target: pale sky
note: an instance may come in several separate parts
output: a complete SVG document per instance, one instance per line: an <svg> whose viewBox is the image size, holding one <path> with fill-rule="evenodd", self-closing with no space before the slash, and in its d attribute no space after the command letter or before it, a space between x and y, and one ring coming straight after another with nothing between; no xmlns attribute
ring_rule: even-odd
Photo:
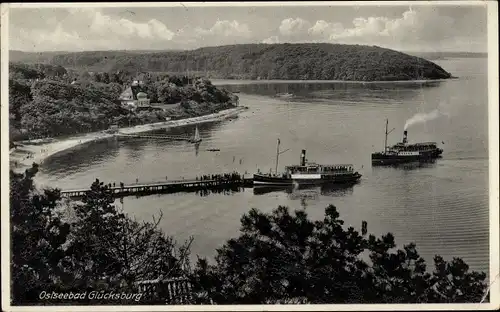
<svg viewBox="0 0 500 312"><path fill-rule="evenodd" d="M245 43L321 42L377 45L404 51L454 51L487 52L487 39L486 6L393 5L389 6L338 6L331 1L328 6L314 6L274 7L264 6L232 7L229 2L226 7L178 7L67 8L11 8L9 14L9 49L27 51L63 51L189 49L201 47Z"/></svg>

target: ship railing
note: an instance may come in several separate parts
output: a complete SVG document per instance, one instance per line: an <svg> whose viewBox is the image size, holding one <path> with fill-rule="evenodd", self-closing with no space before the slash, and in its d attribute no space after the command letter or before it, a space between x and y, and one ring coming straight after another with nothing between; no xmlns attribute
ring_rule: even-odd
<svg viewBox="0 0 500 312"><path fill-rule="evenodd" d="M418 143L411 144L413 145L420 146L425 145L423 146L428 146L437 145L437 143L435 142L422 142Z"/></svg>
<svg viewBox="0 0 500 312"><path fill-rule="evenodd" d="M322 174L331 175L342 175L351 174L355 171L353 170L347 170L349 171L345 170L347 171L338 171L326 172L322 172Z"/></svg>

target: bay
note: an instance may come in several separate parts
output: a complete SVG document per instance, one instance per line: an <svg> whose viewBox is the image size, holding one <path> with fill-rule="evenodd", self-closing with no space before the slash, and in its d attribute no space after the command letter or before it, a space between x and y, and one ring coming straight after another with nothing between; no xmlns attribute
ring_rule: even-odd
<svg viewBox="0 0 500 312"><path fill-rule="evenodd" d="M473 270L489 271L488 151L488 117L487 59L458 58L439 61L439 65L459 78L446 81L418 83L414 82L395 83L289 82L216 82L240 94L240 104L250 107L236 119L199 126L202 143L197 151L191 143L137 139L100 141L55 155L42 164L37 183L65 189L87 187L97 178L105 182L128 183L162 181L166 179L187 179L204 174L234 171L252 173L258 169L268 171L275 166L276 139L281 139L281 149L291 149L279 157L280 166L298 163L301 149L307 149L307 159L321 163L352 163L363 176L360 183L350 188L338 189L314 188L290 192L280 191L257 194L251 189L223 194L208 194L184 193L126 198L115 203L137 219L151 220L153 215L164 212L160 227L180 242L193 235L192 254L213 258L216 249L228 239L238 235L241 216L253 207L268 212L282 204L294 209L304 209L314 219L322 218L327 205L334 204L345 222L360 230L362 220L368 221L368 232L378 235L393 232L399 247L413 241L421 255L431 264L434 255L439 254L448 260L461 256ZM437 141L444 150L443 158L432 164L394 168L371 167L370 153L383 149L385 120L389 118L389 127L396 129L388 136L390 145L401 141L404 122L416 113L428 113L438 108L442 113L437 119L408 128L408 141ZM194 133L194 126L159 131L172 134ZM293 99L277 98L276 93L294 93ZM219 148L221 152L208 152L207 148Z"/></svg>

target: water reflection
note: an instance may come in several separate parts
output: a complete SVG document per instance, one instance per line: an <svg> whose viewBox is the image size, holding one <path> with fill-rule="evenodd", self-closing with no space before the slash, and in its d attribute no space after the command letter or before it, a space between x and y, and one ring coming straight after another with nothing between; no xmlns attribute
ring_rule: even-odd
<svg viewBox="0 0 500 312"><path fill-rule="evenodd" d="M239 187L223 187L225 188L213 189L209 190L207 189L196 191L196 194L200 196L201 197L205 197L213 194L218 195L223 195L230 196L235 194L236 193L243 192L245 188Z"/></svg>
<svg viewBox="0 0 500 312"><path fill-rule="evenodd" d="M124 153L126 154L128 159L135 160L140 159L144 155L143 151L146 146L150 144L151 139L142 138L138 138L132 137L133 138L125 137L124 138L120 138L118 139L120 143L120 144L123 148Z"/></svg>
<svg viewBox="0 0 500 312"><path fill-rule="evenodd" d="M320 186L301 186L297 187L291 186L254 186L253 191L254 195L263 195L274 192L282 192L287 193L289 198L292 199L308 198L311 199L317 198L318 195L337 197L351 195L353 191L354 184L325 184Z"/></svg>
<svg viewBox="0 0 500 312"><path fill-rule="evenodd" d="M183 194L181 193L187 194L189 193L198 195L201 197L206 197L210 195L223 195L230 196L244 191L245 188L241 187L233 186L221 186L220 188L210 189L192 190L188 190L180 192L173 192L168 190L162 191L155 191L155 193L146 192L142 193L139 193L135 195L128 195L117 197L121 203L125 197L129 197L142 198L157 196L170 196L175 193L178 194Z"/></svg>
<svg viewBox="0 0 500 312"><path fill-rule="evenodd" d="M302 191L293 192L288 195L288 198L292 200L300 200L301 207L305 209L307 206L308 201L314 201L319 199L319 192L316 190L300 190Z"/></svg>
<svg viewBox="0 0 500 312"><path fill-rule="evenodd" d="M128 158L133 159L139 159L144 153L144 149L149 146L154 145L159 148L166 147L181 146L186 144L187 141L167 139L158 139L135 137L121 137L119 139L121 146L127 153ZM194 134L196 126L199 128L200 134L205 141L210 141L210 139L216 132L224 121L213 122L195 125L187 125L174 128L158 129L142 133L146 135L148 134L162 136L160 135L179 136L190 136ZM200 146L201 142L194 144L195 157L199 156Z"/></svg>
<svg viewBox="0 0 500 312"><path fill-rule="evenodd" d="M436 159L432 159L428 160L423 160L405 163L395 164L388 164L384 165L376 164L372 164L372 167L374 171L379 170L383 168L389 168L393 169L409 171L418 169L427 168L435 168L437 163Z"/></svg>
<svg viewBox="0 0 500 312"><path fill-rule="evenodd" d="M46 159L43 164L42 169L44 173L52 175L62 170L67 174L72 174L86 168L90 165L97 163L105 163L116 157L119 152L119 142L114 137L90 143L80 145L73 148L62 151ZM92 148L88 148L91 144ZM64 163L64 166L59 165Z"/></svg>
<svg viewBox="0 0 500 312"><path fill-rule="evenodd" d="M196 143L194 144L195 150L195 156L197 157L199 153L200 145L200 143Z"/></svg>
<svg viewBox="0 0 500 312"><path fill-rule="evenodd" d="M419 81L397 82L363 83L329 82L318 81L313 83L309 82L260 82L256 81L252 83L239 85L235 84L221 85L230 91L274 97L278 94L282 94L291 93L293 97L282 98L283 100L290 101L299 101L305 99L309 101L313 100L330 99L351 99L354 93L358 97L365 97L379 99L404 100L412 98L416 92L422 92L422 88L434 88L439 87L442 81Z"/></svg>
<svg viewBox="0 0 500 312"><path fill-rule="evenodd" d="M219 128L221 123L228 122L224 120L222 121L213 121L199 124L195 125L185 125L172 128L161 129L153 130L147 133L154 134L161 134L176 135L193 136L195 132L197 126L200 132L200 135L204 134L206 135L211 133L215 131Z"/></svg>
<svg viewBox="0 0 500 312"><path fill-rule="evenodd" d="M275 192L282 192L286 193L288 198L292 200L301 200L302 202L306 200L317 200L320 195L325 196L338 197L352 195L354 184L344 185L340 184L330 184L332 185L312 186L302 186L297 188L291 187L275 187L253 186L253 195L263 195ZM202 197L206 197L210 195L223 195L230 196L236 193L244 192L247 187L231 186L220 186L219 188L184 191L179 193L193 193ZM164 191L163 194L160 190L160 193L152 194L146 193L135 195L136 198L151 196L160 196L173 193L169 191Z"/></svg>

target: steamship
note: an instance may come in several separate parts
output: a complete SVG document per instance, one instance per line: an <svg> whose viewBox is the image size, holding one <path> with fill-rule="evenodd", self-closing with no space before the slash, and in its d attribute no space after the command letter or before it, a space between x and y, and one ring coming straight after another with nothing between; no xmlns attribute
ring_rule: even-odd
<svg viewBox="0 0 500 312"><path fill-rule="evenodd" d="M386 120L386 125L384 151L380 152L372 153L372 164L377 165L387 165L412 162L425 161L429 161L440 157L443 152L443 149L437 147L436 142L428 142L408 144L408 131L404 129L402 142L400 142L392 146L387 146L387 135L395 129L387 132L388 120Z"/></svg>
<svg viewBox="0 0 500 312"><path fill-rule="evenodd" d="M349 184L358 182L362 175L355 171L352 164L338 164L326 165L306 161L306 150L302 150L299 165L294 165L286 166L284 172L280 173L277 172L279 155L284 152L279 151L280 142L278 138L278 145L276 157L276 172L267 174L258 172L253 175L253 180L254 186L290 186L313 185L317 185L335 183Z"/></svg>

